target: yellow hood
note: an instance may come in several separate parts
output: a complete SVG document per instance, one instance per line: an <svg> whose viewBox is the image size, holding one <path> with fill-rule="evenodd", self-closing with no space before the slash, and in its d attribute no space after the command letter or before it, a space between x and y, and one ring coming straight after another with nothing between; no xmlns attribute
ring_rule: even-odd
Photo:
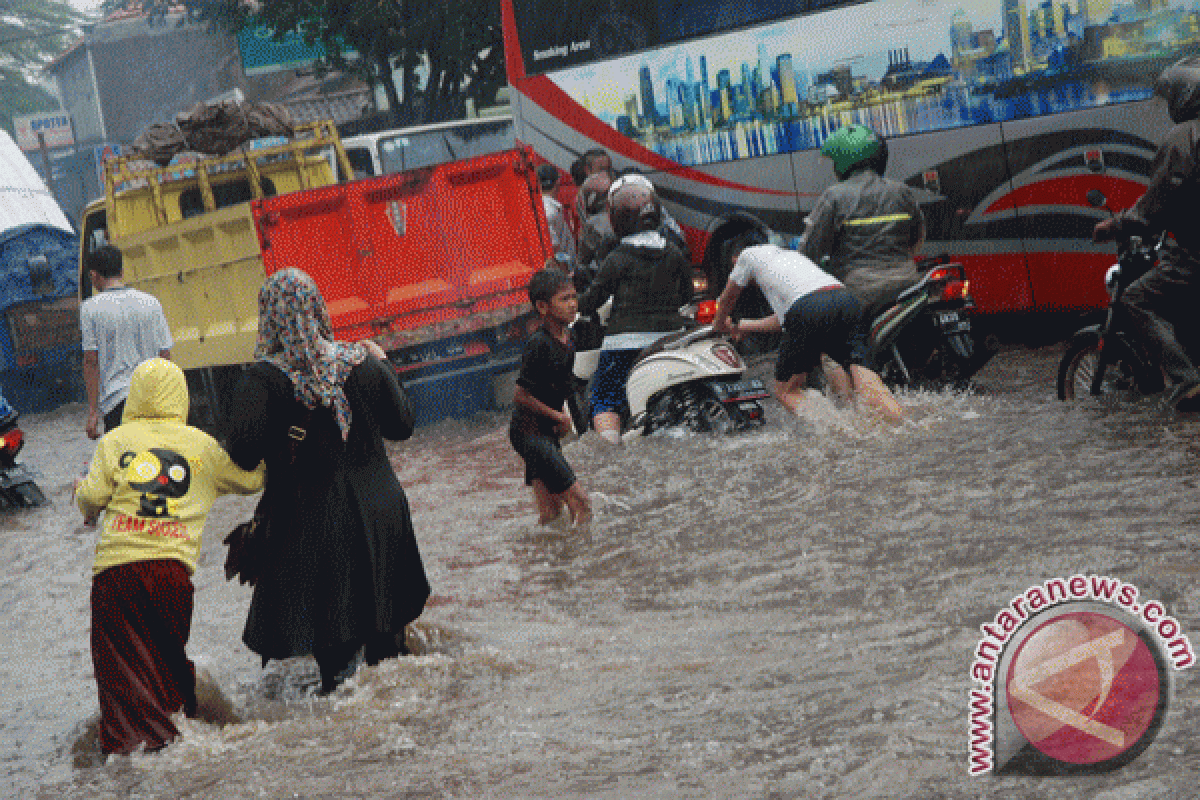
<svg viewBox="0 0 1200 800"><path fill-rule="evenodd" d="M186 424L189 408L189 396L183 371L173 362L156 356L136 366L131 379L131 385L122 418L123 423L138 419L170 419Z"/></svg>

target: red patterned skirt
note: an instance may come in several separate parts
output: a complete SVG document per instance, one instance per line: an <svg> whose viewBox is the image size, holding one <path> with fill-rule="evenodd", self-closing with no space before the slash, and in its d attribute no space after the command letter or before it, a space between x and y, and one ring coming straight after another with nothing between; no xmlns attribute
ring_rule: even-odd
<svg viewBox="0 0 1200 800"><path fill-rule="evenodd" d="M144 744L147 751L158 750L179 734L170 717L182 709L190 716L196 711L194 666L184 652L190 634L194 589L186 567L177 560L165 559L130 563L108 568L94 576L91 597L92 620L91 650L101 712L101 743L104 753L128 754Z"/></svg>

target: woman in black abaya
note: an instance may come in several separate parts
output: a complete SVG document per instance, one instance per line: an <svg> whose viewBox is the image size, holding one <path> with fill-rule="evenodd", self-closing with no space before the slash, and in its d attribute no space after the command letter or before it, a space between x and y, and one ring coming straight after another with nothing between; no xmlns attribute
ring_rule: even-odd
<svg viewBox="0 0 1200 800"><path fill-rule="evenodd" d="M267 485L259 512L267 519L267 533L243 640L266 661L312 653L319 665L323 691L332 691L363 648L369 665L405 652L404 627L421 613L429 590L413 530L407 500L388 459L383 440L404 440L412 434L415 411L377 345L334 343L328 312L314 281L299 269L286 269L271 275L260 291L256 362L245 371L227 410L229 454L239 466L267 463Z"/></svg>

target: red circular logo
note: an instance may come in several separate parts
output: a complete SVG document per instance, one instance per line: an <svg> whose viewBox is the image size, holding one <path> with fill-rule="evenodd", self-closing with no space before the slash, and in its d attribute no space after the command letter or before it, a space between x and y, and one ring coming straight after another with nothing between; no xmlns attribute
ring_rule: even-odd
<svg viewBox="0 0 1200 800"><path fill-rule="evenodd" d="M1067 764L1098 765L1130 753L1130 758L1145 748L1157 733L1166 701L1165 674L1147 642L1133 629L1108 615L1092 612L1077 612L1058 616L1035 629L1020 645L1008 669L1006 692L1012 720L1025 738L1042 754Z"/></svg>

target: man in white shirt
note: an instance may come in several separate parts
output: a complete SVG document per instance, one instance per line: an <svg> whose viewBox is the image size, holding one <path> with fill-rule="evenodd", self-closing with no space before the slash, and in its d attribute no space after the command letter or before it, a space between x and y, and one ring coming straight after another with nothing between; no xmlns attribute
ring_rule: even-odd
<svg viewBox="0 0 1200 800"><path fill-rule="evenodd" d="M553 164L543 164L536 170L542 194L542 200L550 232L553 247L556 255L565 255L569 260L565 270L569 273L575 267L576 257L576 245L575 238L567 221L562 204L553 196L559 185L559 171Z"/></svg>
<svg viewBox="0 0 1200 800"><path fill-rule="evenodd" d="M804 405L804 387L807 374L820 363L822 352L849 372L849 380L830 369L828 376L831 386L845 394L856 396L890 422L901 422L905 412L875 372L863 365L868 355L860 303L845 286L800 253L763 243L765 237L756 231L734 242L728 256L735 263L719 300L713 327L733 334L783 332L776 363L774 391L782 406L798 414ZM731 321L730 315L742 290L752 282L763 292L774 314L762 319Z"/></svg>
<svg viewBox="0 0 1200 800"><path fill-rule="evenodd" d="M83 370L89 410L86 431L90 439L99 438L101 420L106 433L120 424L134 369L143 361L156 356L169 359L173 341L160 303L155 297L123 284L123 261L120 251L111 246L105 246L88 255L89 274L96 293L81 304L80 311L83 357Z"/></svg>

